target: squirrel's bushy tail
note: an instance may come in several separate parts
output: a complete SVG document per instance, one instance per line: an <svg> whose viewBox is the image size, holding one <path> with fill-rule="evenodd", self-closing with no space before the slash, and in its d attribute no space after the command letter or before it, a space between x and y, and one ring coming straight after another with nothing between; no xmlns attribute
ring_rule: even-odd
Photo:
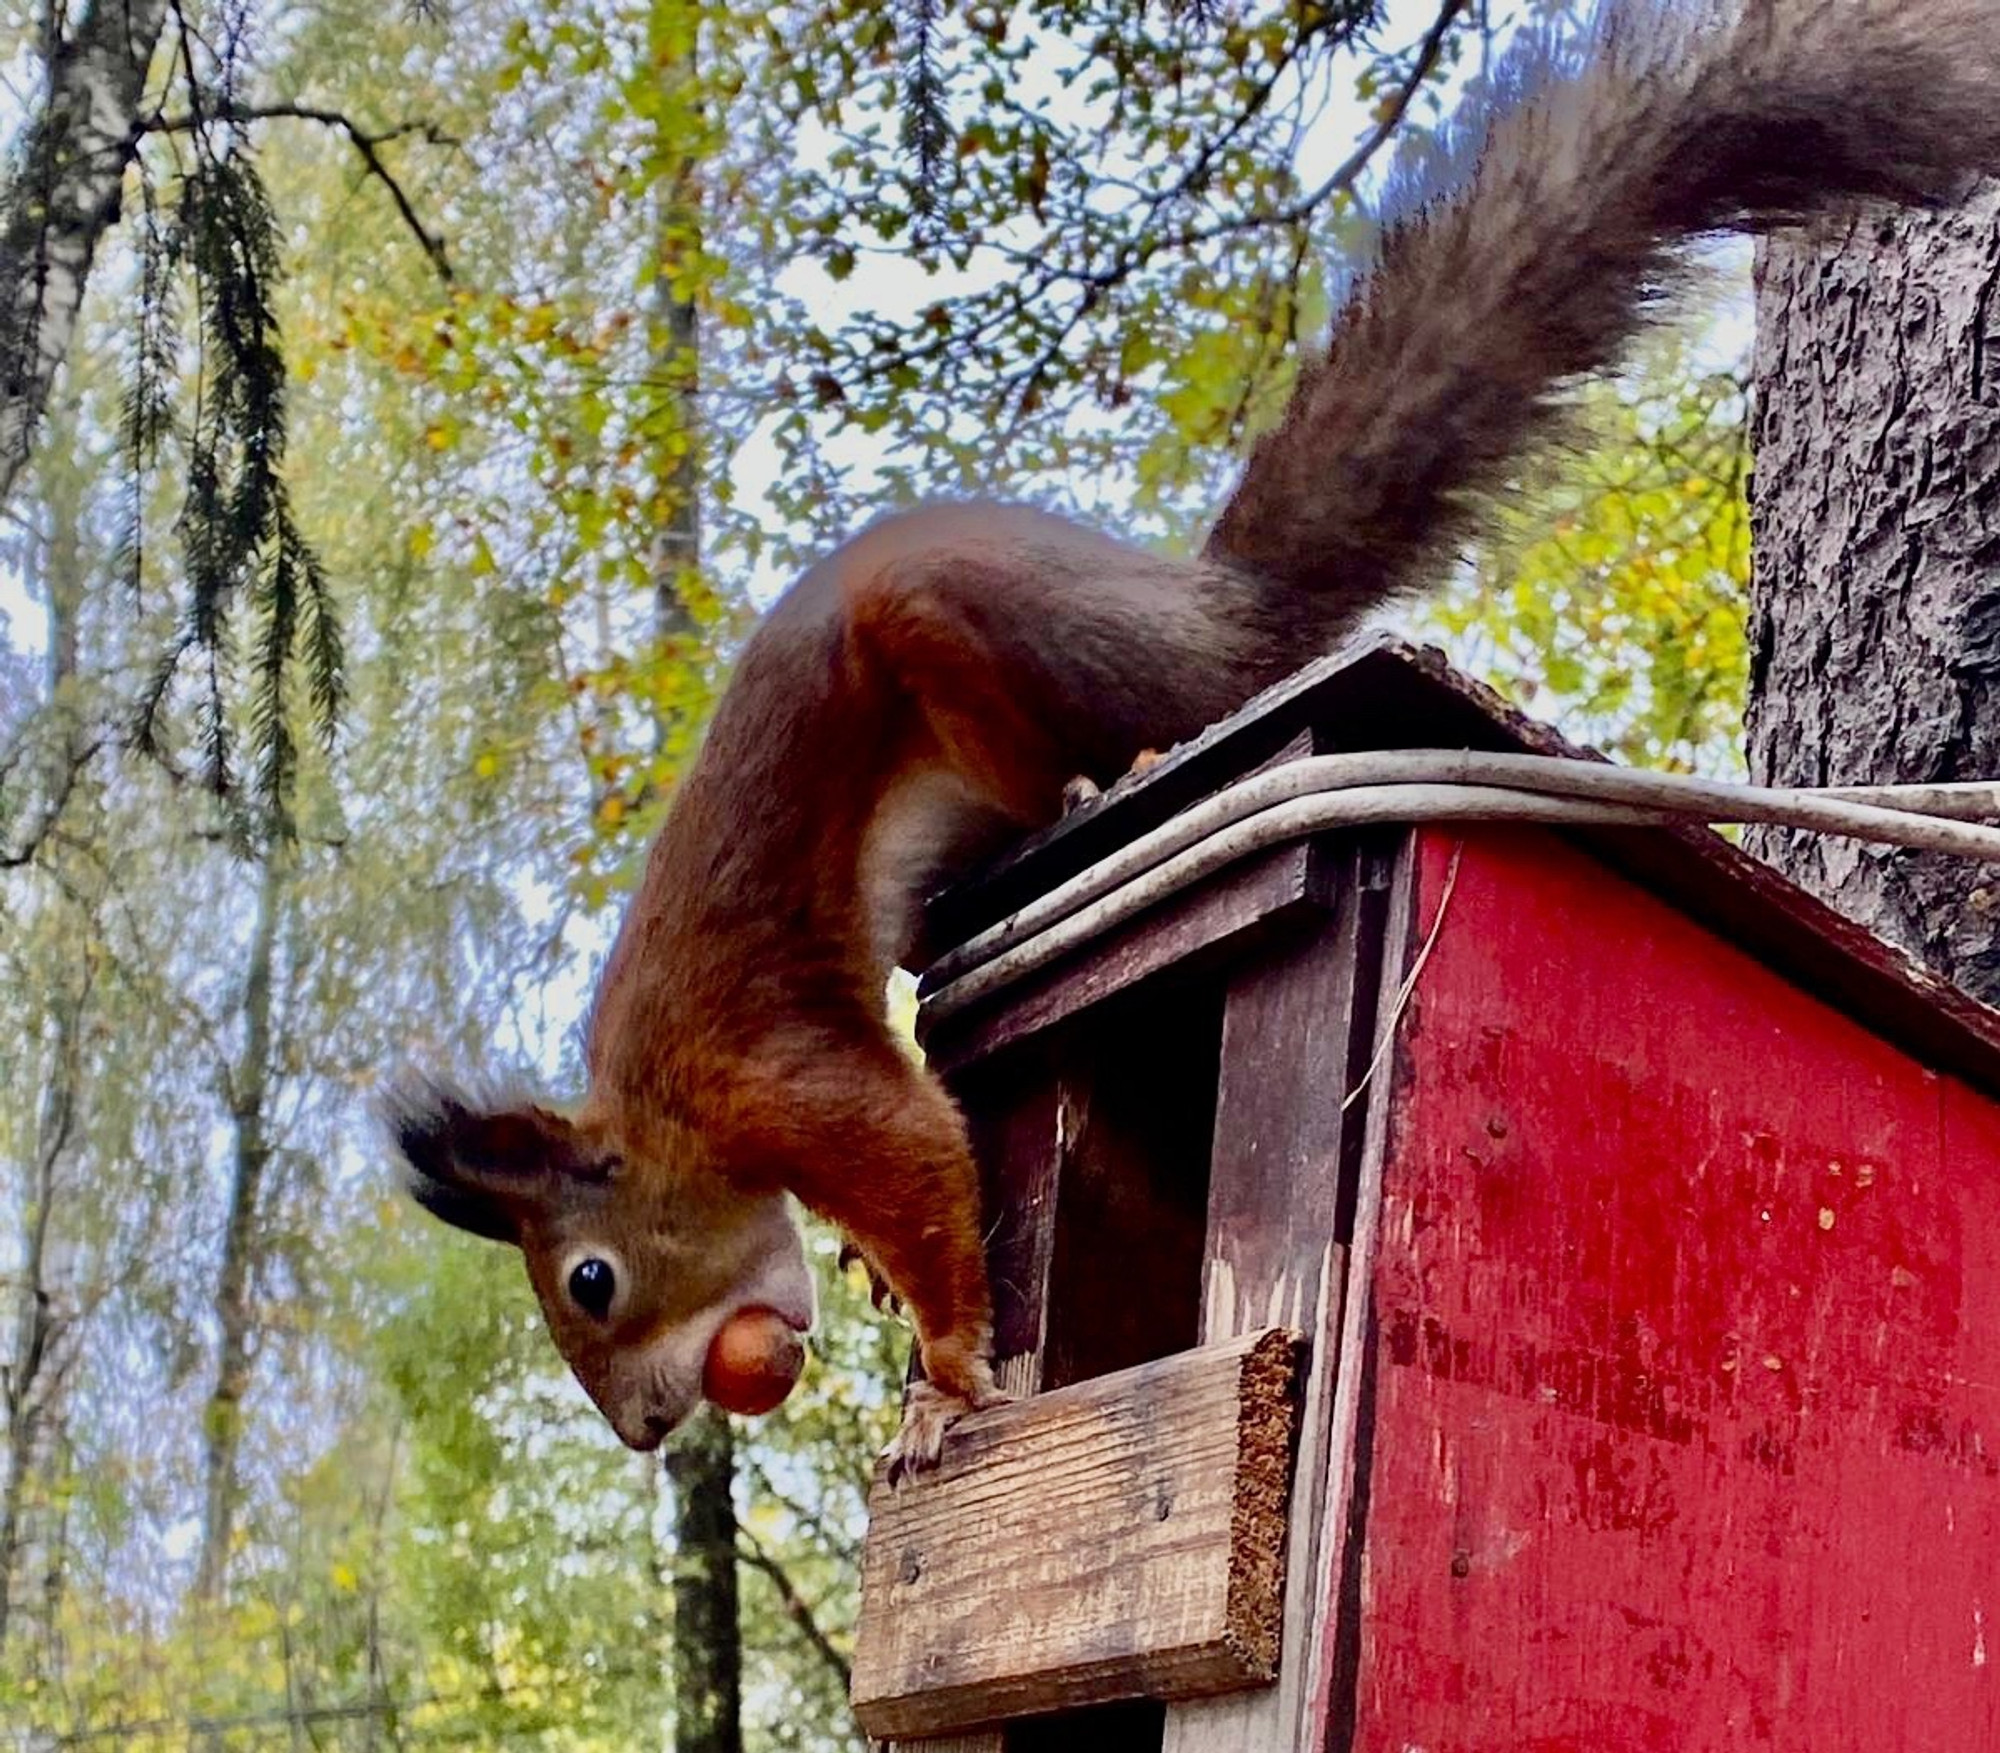
<svg viewBox="0 0 2000 1753"><path fill-rule="evenodd" d="M1549 423L1566 383L1612 364L1676 277L1682 242L1705 231L1775 227L1862 200L1947 203L1978 173L2000 171L2000 0L1609 0L1584 42L1524 44L1455 135L1456 184L1439 192L1391 187L1390 206L1401 208L1336 324L1326 357L1306 366L1280 426L1259 443L1208 541L1208 555L1314 595L1291 603L1322 637L1397 594L1434 582L1434 570L1476 524L1479 506Z"/></svg>

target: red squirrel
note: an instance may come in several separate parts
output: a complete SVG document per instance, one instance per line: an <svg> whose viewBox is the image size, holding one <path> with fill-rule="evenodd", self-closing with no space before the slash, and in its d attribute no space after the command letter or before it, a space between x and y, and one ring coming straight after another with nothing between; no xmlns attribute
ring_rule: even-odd
<svg viewBox="0 0 2000 1753"><path fill-rule="evenodd" d="M746 1315L802 1333L814 1318L811 1283L788 1195L844 1229L914 1319L924 1375L892 1451L892 1469L933 1463L952 1417L996 1400L977 1172L953 1101L889 1032L883 996L930 892L1012 838L1054 820L1073 778L1109 782L1143 751L1182 741L1439 573L1530 443L1547 435L1573 379L1611 366L1679 272L1679 246L1696 233L1790 223L1863 200L1946 201L2000 162L2000 2L1985 0L1612 0L1583 48L1528 43L1452 137L1441 186L1396 188L1378 251L1194 559L1156 555L1042 511L995 503L936 505L884 518L809 568L753 634L658 836L600 981L587 1037L588 1090L573 1108L477 1101L432 1084L406 1089L391 1117L415 1198L450 1223L519 1245L559 1349L624 1442L650 1449L728 1374L707 1368L725 1323Z"/></svg>

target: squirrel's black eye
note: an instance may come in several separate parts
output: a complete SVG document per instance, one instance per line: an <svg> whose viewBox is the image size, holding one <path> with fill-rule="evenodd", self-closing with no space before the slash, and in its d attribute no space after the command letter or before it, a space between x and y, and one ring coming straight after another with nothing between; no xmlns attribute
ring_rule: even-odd
<svg viewBox="0 0 2000 1753"><path fill-rule="evenodd" d="M570 1295L579 1308L594 1318L602 1319L608 1311L616 1291L616 1276L611 1266L604 1259L589 1257L580 1262L570 1274L568 1287Z"/></svg>

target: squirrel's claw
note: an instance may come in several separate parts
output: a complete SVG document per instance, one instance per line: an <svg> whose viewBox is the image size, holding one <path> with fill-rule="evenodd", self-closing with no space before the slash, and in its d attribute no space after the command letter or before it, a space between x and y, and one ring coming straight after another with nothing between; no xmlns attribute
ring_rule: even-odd
<svg viewBox="0 0 2000 1753"><path fill-rule="evenodd" d="M970 1397L948 1393L926 1380L912 1384L906 1399L903 1422L895 1438L882 1452L890 1485L897 1488L914 1476L934 1470L940 1462L945 1436L952 1425L966 1413L1010 1402L1013 1397L993 1385L990 1379Z"/></svg>

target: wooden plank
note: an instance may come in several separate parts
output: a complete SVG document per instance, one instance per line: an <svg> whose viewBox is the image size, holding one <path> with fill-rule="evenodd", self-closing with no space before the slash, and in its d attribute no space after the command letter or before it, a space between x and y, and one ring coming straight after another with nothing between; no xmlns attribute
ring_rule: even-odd
<svg viewBox="0 0 2000 1753"><path fill-rule="evenodd" d="M1320 896L1308 843L1269 848L1232 870L1121 925L1089 945L1087 949L1009 987L992 1001L933 1027L919 1011L918 1032L932 1067L945 1071L997 1053L1167 971L1183 979L1226 951L1239 954L1253 934L1275 930L1300 914L1317 910Z"/></svg>
<svg viewBox="0 0 2000 1753"><path fill-rule="evenodd" d="M1328 1498L1331 1412L1340 1366L1347 1235L1367 1103L1346 1097L1362 1085L1372 1042L1394 851L1400 837L1352 848L1334 919L1322 934L1244 968L1232 983L1226 1018L1210 1193L1202 1335L1209 1342L1278 1319L1313 1336L1289 1524L1281 1680L1275 1688L1174 1706L1167 1715L1164 1753L1259 1753L1323 1745L1314 1682L1321 1616L1331 1604L1326 1551L1339 1546L1340 1504Z"/></svg>
<svg viewBox="0 0 2000 1753"><path fill-rule="evenodd" d="M1212 1129L1219 1001L1183 991L1171 1007L1116 999L1089 1028L1067 1034L1059 1072L1038 1052L1017 1053L960 1071L952 1085L968 1116L985 1184L989 1268L996 1298L996 1365L1000 1384L1018 1396L1187 1349L1194 1340L1208 1139ZM1094 1736L1107 1753L1144 1748L1157 1753L1159 1735L1129 1710L1112 1719L1090 1711L1073 1724L1044 1720L1030 1733L1017 1725L1005 1753L1055 1753L1066 1733ZM1004 1753L998 1731L896 1744L902 1753ZM1123 1271L1107 1276L1102 1261L1123 1251L1131 1254ZM1134 1235L1148 1238L1144 1250L1129 1249Z"/></svg>
<svg viewBox="0 0 2000 1753"><path fill-rule="evenodd" d="M1382 1246L1382 1209L1387 1141L1408 1067L1402 1037L1407 980L1429 930L1442 927L1433 893L1431 911L1419 914L1421 865L1428 839L1421 830L1405 833L1388 876L1373 998L1355 1024L1369 1042L1366 1092L1352 1106L1362 1111L1358 1132L1343 1147L1356 1153L1344 1163L1344 1194L1351 1188L1354 1209L1342 1219L1348 1253L1323 1453L1321 1539L1306 1586L1311 1647L1302 1671L1295 1671L1300 1710L1315 1746L1353 1748L1351 1703L1366 1601L1364 1585L1376 1375L1373 1275Z"/></svg>
<svg viewBox="0 0 2000 1753"><path fill-rule="evenodd" d="M856 1718L872 1736L940 1735L1022 1715L1120 1699L1196 1695L1268 1681L1274 1669L1281 1627L1284 1534L1302 1347L1298 1335L1275 1328L975 1415L953 1428L938 1472L894 1491L877 1478L852 1679Z"/></svg>
<svg viewBox="0 0 2000 1753"><path fill-rule="evenodd" d="M997 1066L973 1066L952 1080L953 1092L965 1110L982 1176L989 1274L995 1301L995 1374L1001 1388L1016 1396L1033 1395L1039 1388L1050 1313L1050 1281L1068 1130L1063 1107L1074 1095L1049 1067L1017 1054ZM879 1744L883 1753L1007 1753L999 1731Z"/></svg>
<svg viewBox="0 0 2000 1753"><path fill-rule="evenodd" d="M994 1288L995 1360L1004 1377L1016 1359L1030 1360L1028 1377L1003 1381L1011 1392L1029 1392L1040 1384L1033 1367L1044 1346L1048 1316L1048 1289L1063 1161L1062 1085L1049 1067L1018 1062L957 1079L951 1087L967 1117L975 1159L980 1164L989 1279Z"/></svg>
<svg viewBox="0 0 2000 1753"><path fill-rule="evenodd" d="M1110 1372L1191 1347L1197 1330L1208 1162L1214 1119L1222 1003L1220 982L1176 981L1170 999L1126 991L1040 1051L1010 1053L961 1071L954 1080L988 1177L989 1261L996 1292L998 1372L1003 1386L1020 1395ZM1004 1738L999 1731L898 1743L899 1753L1056 1753L1074 1743L1113 1753L1159 1753L1161 1705L1106 1707L1013 1725ZM1112 1257L1123 1262L1117 1274L1103 1270Z"/></svg>
<svg viewBox="0 0 2000 1753"><path fill-rule="evenodd" d="M1325 1745L1366 1749L1823 1752L2000 1748L2000 1644L1994 1626L2000 1483L2000 1108L1955 1080L1941 1077L1552 835L1468 829L1449 907L1403 1024L1364 1341L1375 1381L1362 1438L1368 1456L1366 1614L1358 1619L1349 1716ZM1455 835L1426 834L1419 922L1436 916Z"/></svg>

